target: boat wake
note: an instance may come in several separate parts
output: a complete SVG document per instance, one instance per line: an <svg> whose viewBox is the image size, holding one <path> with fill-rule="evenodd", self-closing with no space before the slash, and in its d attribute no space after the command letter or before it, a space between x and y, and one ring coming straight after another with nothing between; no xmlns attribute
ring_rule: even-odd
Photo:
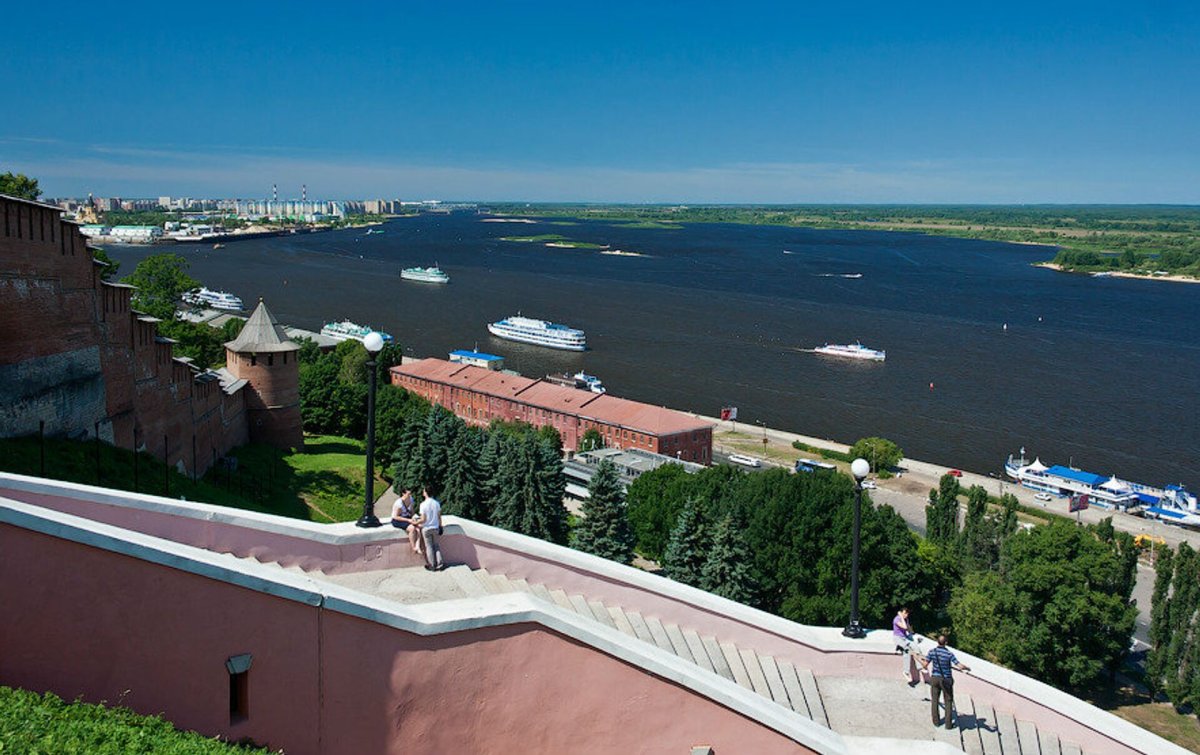
<svg viewBox="0 0 1200 755"><path fill-rule="evenodd" d="M837 274L831 273L825 273L821 274L813 274L817 277L843 278L850 279L858 279L863 277L862 273Z"/></svg>

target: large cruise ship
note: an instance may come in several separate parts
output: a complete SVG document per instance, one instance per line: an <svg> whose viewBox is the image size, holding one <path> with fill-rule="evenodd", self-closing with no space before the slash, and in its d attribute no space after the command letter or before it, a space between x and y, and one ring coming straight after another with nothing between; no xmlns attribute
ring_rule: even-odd
<svg viewBox="0 0 1200 755"><path fill-rule="evenodd" d="M492 334L505 339L552 348L575 351L586 351L585 335L583 331L563 325L517 315L489 324L488 329Z"/></svg>
<svg viewBox="0 0 1200 755"><path fill-rule="evenodd" d="M225 292L211 290L204 287L184 293L181 298L184 303L196 306L202 306L229 311L241 311L243 307L243 301L235 295Z"/></svg>
<svg viewBox="0 0 1200 755"><path fill-rule="evenodd" d="M884 361L886 357L886 352L881 350L873 350L857 342L853 344L829 344L813 349L815 353L863 360Z"/></svg>
<svg viewBox="0 0 1200 755"><path fill-rule="evenodd" d="M339 341L350 340L362 341L370 332L378 332L383 339L385 343L390 343L394 339L391 335L381 331L375 331L371 328L359 325L349 320L326 323L321 330L320 334Z"/></svg>
<svg viewBox="0 0 1200 755"><path fill-rule="evenodd" d="M1121 479L1114 476L1099 475L1060 465L1047 466L1036 458L1031 462L1025 459L1023 449L1020 457L1009 456L1005 464L1006 474L1027 488L1059 497L1076 497L1086 495L1089 503L1120 510L1142 507L1147 514L1181 524L1200 527L1200 516L1196 497L1181 486L1171 485L1160 488Z"/></svg>
<svg viewBox="0 0 1200 755"><path fill-rule="evenodd" d="M420 282L444 284L450 281L449 276L437 266L424 268L416 267L403 269L400 274L400 277L405 280Z"/></svg>

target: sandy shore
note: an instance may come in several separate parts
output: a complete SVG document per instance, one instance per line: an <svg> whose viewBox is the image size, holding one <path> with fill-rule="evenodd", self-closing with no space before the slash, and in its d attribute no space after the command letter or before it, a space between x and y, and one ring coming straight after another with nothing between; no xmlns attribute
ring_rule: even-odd
<svg viewBox="0 0 1200 755"><path fill-rule="evenodd" d="M513 223L534 224L538 221L520 218L486 218L481 220L481 222L490 223Z"/></svg>
<svg viewBox="0 0 1200 755"><path fill-rule="evenodd" d="M1179 282L1184 283L1200 283L1200 279L1181 275L1150 275L1118 271L1102 271L1106 274L1100 277L1115 277L1146 280ZM1034 263L1034 266L1053 270L1059 272L1074 274L1096 276L1094 272L1080 272L1068 270L1064 270L1062 266L1051 262Z"/></svg>

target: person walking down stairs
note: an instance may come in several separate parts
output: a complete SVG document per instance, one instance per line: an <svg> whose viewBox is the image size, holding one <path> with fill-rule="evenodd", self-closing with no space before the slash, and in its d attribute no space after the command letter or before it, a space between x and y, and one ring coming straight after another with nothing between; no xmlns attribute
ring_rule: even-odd
<svg viewBox="0 0 1200 755"><path fill-rule="evenodd" d="M934 728L939 725L938 708L939 696L944 696L944 721L946 729L953 729L954 692L953 669L968 673L970 668L959 663L954 653L946 647L947 639L945 633L937 637L938 645L931 649L922 663L923 669L930 670L931 702L931 716Z"/></svg>

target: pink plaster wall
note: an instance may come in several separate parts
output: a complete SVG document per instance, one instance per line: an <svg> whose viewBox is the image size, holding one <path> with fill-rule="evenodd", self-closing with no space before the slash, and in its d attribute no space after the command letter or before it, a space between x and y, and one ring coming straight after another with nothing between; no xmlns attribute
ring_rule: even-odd
<svg viewBox="0 0 1200 755"><path fill-rule="evenodd" d="M0 676L0 683L92 701L118 701L144 713L161 713L181 727L236 739L247 737L295 755L314 753L508 752L686 752L695 744L712 744L718 752L807 752L793 741L695 693L541 627L527 624L420 637L377 623L252 591L238 586L7 525L0 525ZM229 724L227 656L252 652L248 721Z"/></svg>

